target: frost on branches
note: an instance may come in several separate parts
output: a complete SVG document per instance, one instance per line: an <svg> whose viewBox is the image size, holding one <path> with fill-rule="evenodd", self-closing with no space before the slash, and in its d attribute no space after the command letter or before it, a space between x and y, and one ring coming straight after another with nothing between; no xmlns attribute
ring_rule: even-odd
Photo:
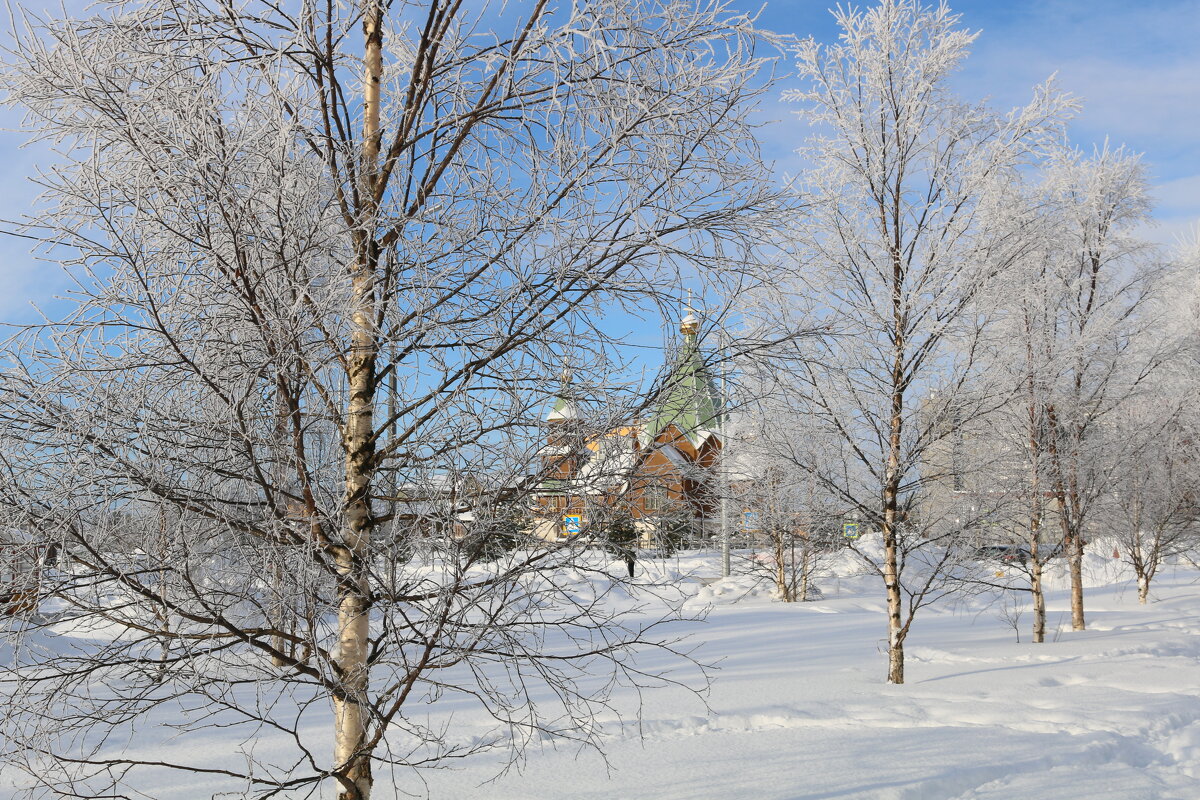
<svg viewBox="0 0 1200 800"><path fill-rule="evenodd" d="M338 4L175 1L103 4L84 20L27 19L5 77L34 137L55 145L58 159L39 174L45 202L28 229L77 280L64 318L28 331L6 355L0 406L5 470L0 485L4 525L45 561L43 606L12 633L5 753L43 789L71 796L141 796L186 771L243 796L309 795L330 786L342 800L367 800L376 782L404 786L411 770L486 749L549 739L598 745L596 718L616 684L654 685L665 667L643 671L636 651L656 647L689 662L657 619L626 618L605 600L612 581L588 582L597 560L585 552L591 532L554 548L527 541L529 503L546 463L538 422L566 364L580 382L606 392L600 431L637 412L641 400L613 380L623 370L621 343L601 325L609 308L653 309L677 294L681 272L712 284L733 283L780 204L754 157L747 111L761 90L762 40L749 19L715 4L597 1L516 4L478 16L449 1ZM158 726L184 736L209 727L223 731L224 753L170 748L142 757L122 750L129 731ZM429 728L422 709L449 702L474 721L470 730Z"/></svg>
<svg viewBox="0 0 1200 800"><path fill-rule="evenodd" d="M954 520L918 513L923 485L920 467L929 450L954 430L947 420L965 420L986 410L986 394L971 382L979 373L977 346L988 320L982 300L994 282L1021 254L1021 240L1014 235L1007 204L1011 185L1044 148L1061 138L1063 122L1074 103L1048 83L1035 89L1031 104L1003 115L952 96L947 83L976 36L957 27L958 19L944 6L928 7L911 0L887 0L867 10L842 9L834 13L842 32L838 45L822 46L809 39L796 51L797 70L808 87L786 95L802 106L800 117L815 129L800 152L812 166L802 182L813 213L794 221L795 268L749 315L760 325L821 331L791 352L777 353L769 371L771 419L802 418L819 432L802 438L791 454L843 507L882 537L882 551L862 554L881 579L887 598L889 682L904 681L904 642L917 611L941 594Z"/></svg>

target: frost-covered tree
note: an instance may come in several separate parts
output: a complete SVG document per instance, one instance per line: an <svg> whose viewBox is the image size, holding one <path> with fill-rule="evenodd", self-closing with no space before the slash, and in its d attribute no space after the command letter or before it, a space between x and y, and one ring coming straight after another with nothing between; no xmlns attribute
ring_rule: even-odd
<svg viewBox="0 0 1200 800"><path fill-rule="evenodd" d="M1194 551L1200 538L1200 447L1200 406L1197 402L1200 318L1197 300L1197 268L1200 264L1200 249L1194 239L1178 247L1154 294L1154 303L1143 314L1152 315L1153 325L1143 325L1134 347L1142 358L1151 357L1159 362L1140 392L1117 412L1102 433L1109 453L1116 459L1112 489L1101 509L1113 524L1106 526L1116 537L1120 556L1131 566L1137 579L1139 603L1147 603L1151 583L1162 565L1172 559Z"/></svg>
<svg viewBox="0 0 1200 800"><path fill-rule="evenodd" d="M1136 437L1113 435L1122 427L1119 420L1150 389L1143 382L1161 364L1170 346L1145 334L1158 316L1144 301L1154 289L1156 273L1146 260L1147 246L1129 234L1148 209L1138 158L1106 147L1090 158L1066 148L1049 154L1042 169L1032 175L1013 205L1025 245L1021 256L992 286L990 304L996 310L981 351L999 398L997 409L973 424L975 437L991 444L975 466L992 474L996 524L1006 537L1023 541L1029 556L1015 572L1025 574L1027 586L1009 580L1005 588L1032 592L1034 643L1044 642L1046 618L1042 574L1049 558L1066 557L1072 582L1073 625L1083 628L1082 558L1086 530L1105 523L1095 514L1108 503L1115 482L1130 472Z"/></svg>
<svg viewBox="0 0 1200 800"><path fill-rule="evenodd" d="M797 51L797 70L806 87L786 95L803 106L800 117L816 129L801 152L812 168L804 180L814 212L795 225L795 271L774 297L762 297L755 317L768 325L821 329L822 335L796 351L787 370L786 354L776 353L779 413L810 416L836 455L834 471L810 460L801 462L883 539L879 555L863 552L882 580L886 597L890 683L904 681L904 643L917 610L937 595L937 575L948 551L931 531L948 532L944 509L917 514L923 453L955 427L947 419L964 420L979 412L982 394L964 391L977 366L976 349L986 310L977 302L986 288L1019 255L1021 243L1007 223L1004 188L1014 180L1020 166L1058 136L1071 102L1049 85L1037 88L1032 103L1005 115L955 97L947 84L974 39L944 4L931 7L912 0L888 0L868 9L840 9L834 13L842 32L838 44L823 46L808 40Z"/></svg>
<svg viewBox="0 0 1200 800"><path fill-rule="evenodd" d="M1043 571L1050 559L1061 554L1061 537L1053 525L1049 504L1049 468L1046 396L1054 377L1046 354L1053 351L1054 329L1053 300L1056 283L1053 269L1055 228L1050 208L1031 199L1021 204L1028 216L1025 234L1031 243L1028 250L995 285L996 305L1006 311L992 321L983 349L983 358L991 375L998 378L1001 404L975 423L973 433L994 453L1016 453L1021 456L1000 464L989 458L976 466L990 472L990 486L1004 486L993 522L1027 548L1026 562L1017 568L1027 576L1033 611L1032 642L1045 642L1046 614ZM1016 586L1011 580L1003 588Z"/></svg>
<svg viewBox="0 0 1200 800"><path fill-rule="evenodd" d="M747 425L754 409L744 408L741 429L722 444L730 475L728 501L734 510L729 521L744 545L733 569L773 586L775 595L784 602L802 602L821 597L817 581L841 542L840 502L832 498L807 470L801 469L782 447L781 437L771 427L788 421L757 421L764 429L748 436Z"/></svg>
<svg viewBox="0 0 1200 800"><path fill-rule="evenodd" d="M1049 294L1039 300L1044 310L1042 368L1050 370L1039 413L1044 415L1044 439L1049 491L1053 497L1071 578L1072 629L1085 629L1082 564L1089 517L1112 489L1111 480L1122 466L1113 462L1116 454L1102 434L1115 423L1115 412L1141 392L1145 380L1161 362L1161 352L1135 347L1140 329L1154 326L1145 302L1153 290L1156 272L1144 261L1148 246L1133 231L1150 213L1143 168L1137 155L1105 145L1089 157L1077 151L1062 153L1048 171L1048 189L1058 217L1051 254L1052 270L1040 286Z"/></svg>
<svg viewBox="0 0 1200 800"><path fill-rule="evenodd" d="M329 782L340 800L367 800L377 780L403 784L403 771L546 737L597 744L596 716L616 681L646 682L631 651L668 644L650 621L626 618L604 598L605 580L564 588L564 569L587 570L587 533L565 546L509 547L552 458L538 423L566 361L581 384L606 391L604 413L580 412L579 439L628 417L641 401L612 383L622 366L621 344L604 325L609 311L653 309L676 292L681 272L721 282L767 234L766 218L780 206L755 159L748 106L764 87L753 22L720 2L536 1L470 11L459 2L246 3L169 0L101 3L86 19L25 19L5 79L35 138L53 143L56 158L37 175L45 199L28 229L76 280L62 319L28 331L3 358L1 524L58 553L63 565L45 585L58 626L73 637L65 650L31 617L6 663L5 756L25 767L38 788L71 796L145 795L191 771L228 794L309 796ZM166 725L179 737L202 728L221 729L227 750L123 750L127 736ZM492 724L448 729L425 715L450 701Z"/></svg>
<svg viewBox="0 0 1200 800"><path fill-rule="evenodd" d="M1110 530L1115 536L1120 557L1131 566L1136 577L1139 603L1146 603L1152 581L1164 563L1194 549L1200 520L1200 482L1195 474L1199 457L1194 410L1181 409L1173 397L1164 397L1161 402L1139 403L1136 407L1116 416L1115 425L1129 437L1112 445L1124 456L1113 480L1109 503L1103 504Z"/></svg>

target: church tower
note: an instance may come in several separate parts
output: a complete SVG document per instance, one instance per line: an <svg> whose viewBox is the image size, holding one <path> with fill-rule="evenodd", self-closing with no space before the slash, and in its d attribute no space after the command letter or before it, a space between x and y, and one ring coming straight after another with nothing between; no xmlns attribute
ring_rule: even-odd
<svg viewBox="0 0 1200 800"><path fill-rule="evenodd" d="M543 468L550 481L563 484L574 478L578 460L575 453L581 446L580 438L582 421L578 400L571 384L571 372L565 368L561 374L561 388L545 418L546 428L546 441L542 451Z"/></svg>
<svg viewBox="0 0 1200 800"><path fill-rule="evenodd" d="M724 413L724 403L699 344L700 319L690 311L680 322L681 341L674 363L668 372L653 413L646 423L645 436L655 442L672 427L676 430L673 438L684 438L696 452L710 439L718 440Z"/></svg>
<svg viewBox="0 0 1200 800"><path fill-rule="evenodd" d="M562 388L545 417L546 440L542 450L542 477L537 498L538 535L550 541L565 539L587 526L590 507L624 508L633 518L648 545L666 530L681 538L709 537L715 530L719 494L714 483L722 445L721 434L725 409L721 394L700 345L701 319L690 310L680 322L680 341L647 418L609 431L584 434L582 412L568 372L564 371Z"/></svg>
<svg viewBox="0 0 1200 800"><path fill-rule="evenodd" d="M551 541L567 536L569 527L576 527L582 519L577 491L577 475L581 454L581 411L576 394L571 386L571 371L565 368L561 374L561 388L544 419L546 432L545 442L540 452L542 476L536 500L535 535Z"/></svg>
<svg viewBox="0 0 1200 800"><path fill-rule="evenodd" d="M561 374L561 389L546 417L547 423L560 423L568 426L579 419L579 409L571 385L571 371L565 368Z"/></svg>
<svg viewBox="0 0 1200 800"><path fill-rule="evenodd" d="M675 521L668 523L677 529L683 519L688 519L689 537L707 538L715 533L719 511L716 470L722 449L721 434L725 410L722 397L700 344L701 319L691 310L680 322L681 341L658 394L653 411L642 427L643 456L640 470L642 518L653 528L656 518Z"/></svg>

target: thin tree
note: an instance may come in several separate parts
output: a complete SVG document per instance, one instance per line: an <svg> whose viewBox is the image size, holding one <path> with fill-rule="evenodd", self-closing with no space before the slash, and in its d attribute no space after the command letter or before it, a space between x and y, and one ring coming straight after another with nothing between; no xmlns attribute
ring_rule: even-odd
<svg viewBox="0 0 1200 800"><path fill-rule="evenodd" d="M1146 219L1150 209L1141 159L1122 148L1110 149L1107 144L1088 157L1075 150L1060 155L1050 171L1049 183L1060 217L1054 244L1052 280L1040 283L1050 294L1042 303L1050 315L1045 324L1050 334L1042 357L1052 373L1042 404L1049 483L1055 505L1071 579L1072 630L1085 630L1082 564L1090 516L1112 489L1110 482L1121 466L1114 462L1115 452L1101 444L1107 419L1132 398L1162 362L1161 352L1144 353L1134 347L1139 331L1153 324L1152 317L1142 312L1153 292L1156 273L1144 259L1149 246L1134 234L1135 227Z"/></svg>
<svg viewBox="0 0 1200 800"><path fill-rule="evenodd" d="M1036 88L1032 104L1003 116L953 97L947 84L974 40L945 4L929 7L914 0L886 0L868 10L840 9L833 13L842 32L838 45L821 46L810 39L797 52L797 70L809 86L786 95L805 106L800 116L818 130L801 151L813 166L805 181L816 211L796 226L796 276L783 290L783 300L761 318L825 331L818 345L796 355L786 406L819 421L847 465L837 472L810 469L882 538L881 557L869 559L882 580L887 600L889 683L904 681L904 642L917 610L936 595L936 577L949 551L928 549L936 520L916 515L923 451L948 434L947 413L965 421L978 407L963 394L969 376L977 371L976 349L986 310L979 302L986 287L1019 256L1023 243L1008 224L1002 188L1053 139L1073 103L1048 85ZM919 570L908 551L928 553ZM939 388L938 403L928 403L928 389ZM916 579L906 586L904 571L911 566Z"/></svg>
<svg viewBox="0 0 1200 800"><path fill-rule="evenodd" d="M774 586L776 597L785 602L801 602L820 597L820 589L816 582L841 543L839 504L813 477L810 471L797 467L792 452L784 448L781 427L796 435L796 426L791 421L756 418L761 406L747 404L738 409L738 424L724 444L723 456L730 471L729 500L734 510L731 523L745 544L737 559L736 570Z"/></svg>
<svg viewBox="0 0 1200 800"><path fill-rule="evenodd" d="M1028 247L1012 268L996 282L990 303L997 311L983 350L989 373L1000 382L998 393L1003 400L995 412L973 423L973 433L989 447L973 456L992 476L999 527L1028 546L1024 563L1015 568L1029 579L1026 587L1010 582L1003 588L1032 592L1034 643L1045 639L1044 567L1050 559L1065 554L1072 585L1073 627L1083 629L1083 542L1095 509L1105 506L1116 484L1127 477L1138 436L1111 437L1113 427L1150 389L1144 382L1162 365L1175 345L1156 330L1161 314L1144 301L1155 292L1157 270L1148 268L1147 245L1129 234L1148 210L1139 160L1123 151L1104 148L1088 159L1073 149L1051 153L1038 179L1013 200ZM1020 458L997 458L998 454L1019 454Z"/></svg>
<svg viewBox="0 0 1200 800"><path fill-rule="evenodd" d="M1194 369L1196 334L1194 256L1186 246L1177 252L1158 283L1155 299L1141 314L1153 317L1153 325L1143 325L1131 357L1155 359L1159 363L1138 392L1119 408L1100 433L1114 462L1112 485L1103 505L1106 517L1118 523L1112 527L1118 556L1132 567L1137 581L1139 603L1147 603L1151 584L1163 565L1194 550L1200 531L1200 484L1194 467L1200 457L1200 419L1197 415Z"/></svg>
<svg viewBox="0 0 1200 800"><path fill-rule="evenodd" d="M113 2L84 20L25 19L5 78L35 137L57 143L57 161L36 176L46 199L29 229L77 280L65 318L24 334L7 353L2 389L4 521L60 548L67 565L52 592L71 631L108 630L64 655L49 649L34 618L7 665L6 750L46 791L88 797L150 792L163 770L190 771L247 795L313 794L330 779L340 800L368 800L382 765L394 772L547 736L597 744L595 720L615 682L648 682L630 651L672 645L651 619L626 618L598 591L562 586L565 566L587 570L586 535L563 546L517 548L498 558L468 544L512 528L506 508L527 506L546 470L539 419L564 361L598 386L622 366L621 343L602 327L606 310L659 306L686 270L719 283L749 257L780 197L762 183L746 113L763 84L753 21L716 3L585 0L559 8L543 1L469 13L458 2L242 3L173 0L141 4ZM166 720L181 732L222 725L231 747L219 756L127 752L109 743ZM423 721L447 694L473 703L496 723L467 733ZM601 430L640 402L611 386ZM333 753L312 732L329 719Z"/></svg>

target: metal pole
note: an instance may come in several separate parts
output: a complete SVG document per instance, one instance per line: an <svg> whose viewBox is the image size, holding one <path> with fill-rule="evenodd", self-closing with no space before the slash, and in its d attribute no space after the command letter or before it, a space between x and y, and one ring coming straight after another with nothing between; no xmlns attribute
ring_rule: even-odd
<svg viewBox="0 0 1200 800"><path fill-rule="evenodd" d="M731 571L730 536L728 513L728 503L730 491L729 474L725 456L727 445L727 381L728 365L726 361L728 354L726 346L721 346L721 380L720 393L721 413L719 426L721 449L718 467L721 478L720 483L721 487L720 510L722 569L722 577L730 577ZM724 344L725 332L722 326L718 335L719 344Z"/></svg>

